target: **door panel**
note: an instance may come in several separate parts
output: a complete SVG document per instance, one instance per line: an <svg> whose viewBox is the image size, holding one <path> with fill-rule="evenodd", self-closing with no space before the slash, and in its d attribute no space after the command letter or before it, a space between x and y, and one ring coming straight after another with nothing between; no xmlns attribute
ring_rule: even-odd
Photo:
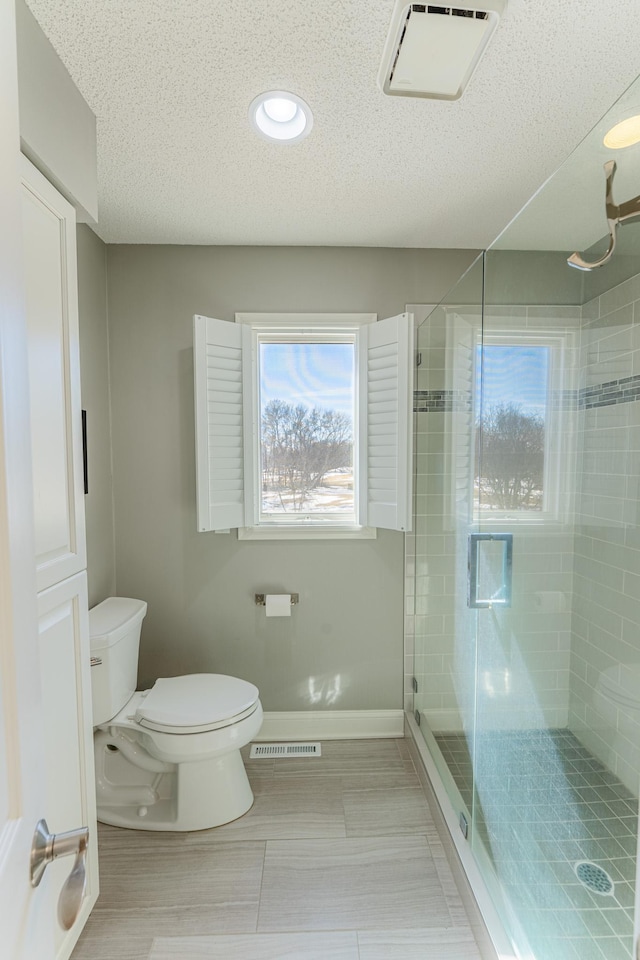
<svg viewBox="0 0 640 960"><path fill-rule="evenodd" d="M43 733L43 744L45 748L46 799L44 806L48 827L52 833L59 833L85 826L89 826L89 847L87 857L87 888L80 916L70 931L64 932L58 923L55 927L56 957L68 957L98 894L95 791L89 667L87 586L86 574L82 573L40 593L38 599L39 629L39 659L44 711L47 721ZM56 903L72 866L72 859L61 859L48 866L49 881Z"/></svg>
<svg viewBox="0 0 640 960"><path fill-rule="evenodd" d="M38 589L44 589L86 567L82 464L75 225L75 211L27 159L23 157L23 215L27 326L28 330L34 500Z"/></svg>

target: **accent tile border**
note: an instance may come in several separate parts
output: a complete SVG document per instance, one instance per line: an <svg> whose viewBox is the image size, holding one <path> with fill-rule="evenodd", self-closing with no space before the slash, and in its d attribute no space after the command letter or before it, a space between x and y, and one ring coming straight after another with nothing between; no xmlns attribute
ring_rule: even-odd
<svg viewBox="0 0 640 960"><path fill-rule="evenodd" d="M585 410L640 400L640 374L638 374L585 387L578 390L565 390L554 393L551 398L552 406L557 409L569 409ZM472 408L471 398L468 392L457 390L415 390L413 409L415 413L450 412L471 412Z"/></svg>
<svg viewBox="0 0 640 960"><path fill-rule="evenodd" d="M630 402L640 399L640 374L626 377L583 388L578 391L578 409L589 409L603 406Z"/></svg>
<svg viewBox="0 0 640 960"><path fill-rule="evenodd" d="M441 390L414 390L414 412L419 413L444 412L471 412L471 396L467 391L439 389Z"/></svg>

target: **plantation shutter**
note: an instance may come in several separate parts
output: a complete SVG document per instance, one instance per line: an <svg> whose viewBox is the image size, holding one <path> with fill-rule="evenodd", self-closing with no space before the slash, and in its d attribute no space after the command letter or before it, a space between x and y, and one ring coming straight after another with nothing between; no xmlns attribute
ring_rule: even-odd
<svg viewBox="0 0 640 960"><path fill-rule="evenodd" d="M251 335L248 328L234 323L201 316L194 316L194 369L195 391L197 524L198 532L230 529L245 525L245 472L243 388L243 373L247 355L242 343Z"/></svg>
<svg viewBox="0 0 640 960"><path fill-rule="evenodd" d="M359 524L408 532L411 528L411 460L412 448L411 435L413 396L413 314L405 313L362 328L361 333L359 390L361 439L360 451L361 471Z"/></svg>
<svg viewBox="0 0 640 960"><path fill-rule="evenodd" d="M442 321L446 332L446 377L445 381L450 407L449 428L445 432L445 470L449 477L449 484L445 483L445 507L444 516L446 528L453 529L463 526L464 531L473 518L475 459L474 454L475 438L473 411L473 401L475 370L475 344L480 341L481 325L481 315L463 315L446 312Z"/></svg>

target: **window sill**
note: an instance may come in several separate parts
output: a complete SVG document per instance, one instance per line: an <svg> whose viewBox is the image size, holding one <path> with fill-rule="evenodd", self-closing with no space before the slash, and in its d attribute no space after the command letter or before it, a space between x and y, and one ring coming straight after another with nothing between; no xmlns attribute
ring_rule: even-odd
<svg viewBox="0 0 640 960"><path fill-rule="evenodd" d="M558 530L566 528L570 525L569 521L561 518L554 514L548 513L537 514L536 516L528 516L524 514L510 513L498 513L486 512L475 516L472 527L485 529L494 528L498 530L516 527L525 528L529 531L547 532L551 529Z"/></svg>
<svg viewBox="0 0 640 960"><path fill-rule="evenodd" d="M378 530L374 527L346 526L328 526L303 525L294 527L287 525L265 525L260 526L244 527L238 529L238 540L315 540L338 539L376 539Z"/></svg>

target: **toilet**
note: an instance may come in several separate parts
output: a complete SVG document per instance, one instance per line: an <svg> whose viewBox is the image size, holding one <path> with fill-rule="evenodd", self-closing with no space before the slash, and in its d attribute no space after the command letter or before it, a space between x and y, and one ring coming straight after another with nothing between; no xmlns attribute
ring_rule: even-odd
<svg viewBox="0 0 640 960"><path fill-rule="evenodd" d="M136 692L139 640L147 604L141 600L110 597L89 611L94 736L98 819L104 823L134 829L176 831L202 830L238 819L253 805L253 795L239 750L259 732L264 717L257 687L243 680L218 674L197 674L158 679L150 690Z"/></svg>
<svg viewBox="0 0 640 960"><path fill-rule="evenodd" d="M596 752L599 759L616 774L623 783L633 794L637 796L639 755L635 746L638 741L638 727L640 723L640 662L618 664L604 669L599 675L593 689L592 700L593 713L588 716L589 728L597 738L598 748Z"/></svg>
<svg viewBox="0 0 640 960"><path fill-rule="evenodd" d="M610 730L615 732L615 740L614 749L624 755L627 751L624 746L617 746L621 736L632 742L636 742L638 725L640 721L640 663L620 664L607 668L599 674L593 693L593 703L597 712Z"/></svg>

